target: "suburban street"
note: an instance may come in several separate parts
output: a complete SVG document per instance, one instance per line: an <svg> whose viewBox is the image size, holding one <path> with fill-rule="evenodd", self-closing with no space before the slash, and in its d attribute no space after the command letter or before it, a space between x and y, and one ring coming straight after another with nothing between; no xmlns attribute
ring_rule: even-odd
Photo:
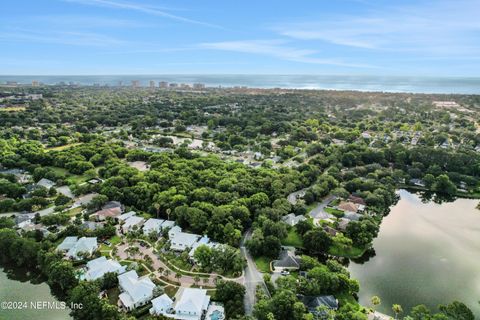
<svg viewBox="0 0 480 320"><path fill-rule="evenodd" d="M251 315L253 311L253 307L255 303L255 294L257 286L259 285L263 287L266 294L270 297L270 294L264 281L262 273L258 270L252 257L249 253L245 246L245 242L251 235L251 230L249 229L244 235L242 239L240 249L246 260L247 264L244 272L244 276L246 293L244 299L245 312L247 315Z"/></svg>

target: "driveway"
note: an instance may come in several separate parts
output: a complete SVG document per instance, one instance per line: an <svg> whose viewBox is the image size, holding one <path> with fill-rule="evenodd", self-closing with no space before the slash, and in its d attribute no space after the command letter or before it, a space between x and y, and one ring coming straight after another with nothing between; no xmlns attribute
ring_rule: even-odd
<svg viewBox="0 0 480 320"><path fill-rule="evenodd" d="M309 215L314 219L322 220L325 219L330 218L334 218L334 216L328 213L324 210L327 205L333 200L337 197L331 195L325 198L314 208L309 212Z"/></svg>

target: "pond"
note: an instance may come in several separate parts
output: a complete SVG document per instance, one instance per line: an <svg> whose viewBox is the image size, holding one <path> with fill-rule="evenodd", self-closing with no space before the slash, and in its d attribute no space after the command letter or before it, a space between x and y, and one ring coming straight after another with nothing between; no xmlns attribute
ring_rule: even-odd
<svg viewBox="0 0 480 320"><path fill-rule="evenodd" d="M381 297L382 303L377 309L381 312L392 314L391 307L394 303L401 304L405 312L417 304L424 304L433 309L439 304L446 304L456 300L462 301L473 311L476 316L480 316L480 211L476 207L478 200L460 199L446 203L422 202L420 196L400 189L400 200L383 220L378 237L372 242L376 254L363 264L351 262L349 267L352 277L360 281L360 302L370 307L370 298L375 295Z"/></svg>
<svg viewBox="0 0 480 320"><path fill-rule="evenodd" d="M30 304L32 302L50 302L51 306L56 303L57 307L61 303L52 295L49 286L44 282L38 283L27 276L25 270L8 270L8 275L6 270L0 267L0 302L27 302L28 309L20 310L5 310L0 306L0 319L19 320L59 320L72 319L69 315L69 309L51 310L53 309L34 310Z"/></svg>

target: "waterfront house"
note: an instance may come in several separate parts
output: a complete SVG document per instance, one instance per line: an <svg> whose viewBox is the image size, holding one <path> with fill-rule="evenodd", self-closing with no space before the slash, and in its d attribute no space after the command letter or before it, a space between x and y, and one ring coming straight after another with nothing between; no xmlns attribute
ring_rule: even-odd
<svg viewBox="0 0 480 320"><path fill-rule="evenodd" d="M99 258L89 261L86 266L87 270L84 276L85 280L92 281L98 279L102 277L107 273L114 273L121 274L125 272L126 268L125 266L121 266L116 260L108 259L104 256L99 257Z"/></svg>
<svg viewBox="0 0 480 320"><path fill-rule="evenodd" d="M119 303L121 307L128 311L134 310L136 308L142 306L146 304L151 300L153 296L153 292L155 285L148 276L140 278L134 269L118 276L119 286L121 293L119 296Z"/></svg>

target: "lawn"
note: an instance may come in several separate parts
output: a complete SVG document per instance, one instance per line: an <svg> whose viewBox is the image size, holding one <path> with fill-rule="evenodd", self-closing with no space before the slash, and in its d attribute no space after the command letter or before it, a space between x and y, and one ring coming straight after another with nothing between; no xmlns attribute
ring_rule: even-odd
<svg viewBox="0 0 480 320"><path fill-rule="evenodd" d="M175 287L173 286L168 285L164 287L164 293L168 295L169 297L173 298L177 292L178 291L178 287Z"/></svg>
<svg viewBox="0 0 480 320"><path fill-rule="evenodd" d="M82 144L84 143L70 143L72 144L62 145L64 146L50 147L46 148L46 151L61 151L67 149L71 147L77 146Z"/></svg>
<svg viewBox="0 0 480 320"><path fill-rule="evenodd" d="M66 214L70 216L71 217L75 216L80 213L81 213L82 209L83 211L82 207L78 207L67 211Z"/></svg>
<svg viewBox="0 0 480 320"><path fill-rule="evenodd" d="M282 245L288 246L292 246L298 248L302 248L303 246L303 242L300 236L295 229L296 228L291 228L289 232L288 233L286 238L282 240Z"/></svg>
<svg viewBox="0 0 480 320"><path fill-rule="evenodd" d="M338 218L340 218L344 216L344 211L333 208L326 207L324 210L326 210L324 211L333 215Z"/></svg>
<svg viewBox="0 0 480 320"><path fill-rule="evenodd" d="M0 111L8 112L12 112L25 111L26 107L24 106L17 106L15 107L8 107L0 108Z"/></svg>
<svg viewBox="0 0 480 320"><path fill-rule="evenodd" d="M333 244L329 250L329 254L339 257L356 258L357 258L363 255L366 250L366 248L351 247L346 248L338 244L334 243Z"/></svg>
<svg viewBox="0 0 480 320"><path fill-rule="evenodd" d="M255 263L260 272L270 273L270 265L271 259L263 256L255 258L254 259Z"/></svg>

